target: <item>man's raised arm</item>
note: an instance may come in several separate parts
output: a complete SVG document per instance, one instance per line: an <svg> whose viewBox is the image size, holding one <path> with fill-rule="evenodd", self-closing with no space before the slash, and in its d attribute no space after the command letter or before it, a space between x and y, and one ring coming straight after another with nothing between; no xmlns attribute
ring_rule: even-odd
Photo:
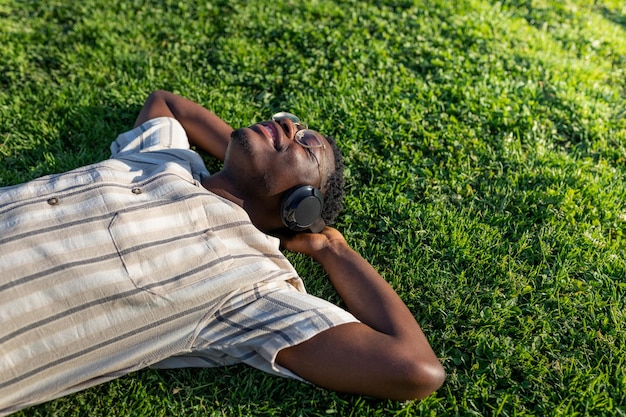
<svg viewBox="0 0 626 417"><path fill-rule="evenodd" d="M344 324L322 332L306 342L280 351L277 358L278 363L314 384L334 390L399 400L424 398L439 388L444 382L445 372L414 317L396 293L368 262L349 247L341 233L327 226L320 234L299 233L296 237L282 241L286 249L307 254L319 262L326 271L337 292L343 299L348 309L361 323Z"/></svg>
<svg viewBox="0 0 626 417"><path fill-rule="evenodd" d="M208 153L222 161L224 160L226 149L233 129L219 117L207 109L196 103L173 93L162 90L158 90L149 95L135 122L135 127L151 119L158 117L172 117L178 120L186 131L191 144Z"/></svg>

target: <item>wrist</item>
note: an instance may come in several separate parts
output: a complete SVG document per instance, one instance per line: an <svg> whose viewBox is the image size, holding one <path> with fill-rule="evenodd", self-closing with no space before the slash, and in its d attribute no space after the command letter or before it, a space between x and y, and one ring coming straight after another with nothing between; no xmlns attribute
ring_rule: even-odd
<svg viewBox="0 0 626 417"><path fill-rule="evenodd" d="M319 263L323 265L339 258L344 258L349 255L352 251L345 240L341 239L342 240L334 240L330 241L322 248L314 254L313 258Z"/></svg>

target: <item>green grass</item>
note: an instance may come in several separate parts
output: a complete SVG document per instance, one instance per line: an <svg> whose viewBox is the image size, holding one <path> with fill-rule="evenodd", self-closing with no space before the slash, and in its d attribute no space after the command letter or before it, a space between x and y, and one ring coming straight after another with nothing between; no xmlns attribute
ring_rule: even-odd
<svg viewBox="0 0 626 417"><path fill-rule="evenodd" d="M284 109L303 116L310 126L339 138L348 165L346 209L338 225L352 245L366 257L396 289L416 316L449 374L444 388L422 402L401 403L335 393L296 382L272 377L243 366L206 370L142 371L101 386L23 411L20 415L106 416L237 415L368 416L451 415L626 416L626 258L626 6L620 0L574 1L522 0L501 2L481 0L449 1L226 1L0 0L0 186L15 184L49 173L64 171L109 157L108 144L131 124L149 92L162 87L198 101L235 126L246 125ZM314 294L338 301L320 269L304 257L290 255ZM220 165L207 159L213 171Z"/></svg>

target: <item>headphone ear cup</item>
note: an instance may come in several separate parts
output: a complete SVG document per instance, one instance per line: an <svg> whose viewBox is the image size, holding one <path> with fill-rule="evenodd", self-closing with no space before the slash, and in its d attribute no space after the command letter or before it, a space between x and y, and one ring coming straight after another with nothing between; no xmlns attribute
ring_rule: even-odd
<svg viewBox="0 0 626 417"><path fill-rule="evenodd" d="M320 191L314 187L307 184L302 186L298 186L286 192L282 200L280 213L283 224L291 230L299 232L309 229L320 229L311 231L320 232L324 225L321 215L323 204L323 197Z"/></svg>

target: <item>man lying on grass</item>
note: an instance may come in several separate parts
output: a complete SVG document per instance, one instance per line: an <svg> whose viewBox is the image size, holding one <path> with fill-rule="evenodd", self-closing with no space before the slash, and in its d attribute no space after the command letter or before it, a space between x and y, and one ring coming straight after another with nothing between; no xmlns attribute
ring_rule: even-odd
<svg viewBox="0 0 626 417"><path fill-rule="evenodd" d="M96 385L145 367L205 367L244 363L271 373L301 379L334 390L400 400L424 398L442 385L445 372L412 314L372 266L349 247L340 232L328 226L341 208L344 162L334 140L306 128L292 113L278 113L271 120L235 130L202 106L168 92L158 91L149 96L132 130L119 136L111 146L111 160L0 189L0 415ZM307 254L323 266L348 311L306 293L299 275L278 249L280 243L288 250ZM198 154L189 148L191 144L224 161L222 170L210 176Z"/></svg>

